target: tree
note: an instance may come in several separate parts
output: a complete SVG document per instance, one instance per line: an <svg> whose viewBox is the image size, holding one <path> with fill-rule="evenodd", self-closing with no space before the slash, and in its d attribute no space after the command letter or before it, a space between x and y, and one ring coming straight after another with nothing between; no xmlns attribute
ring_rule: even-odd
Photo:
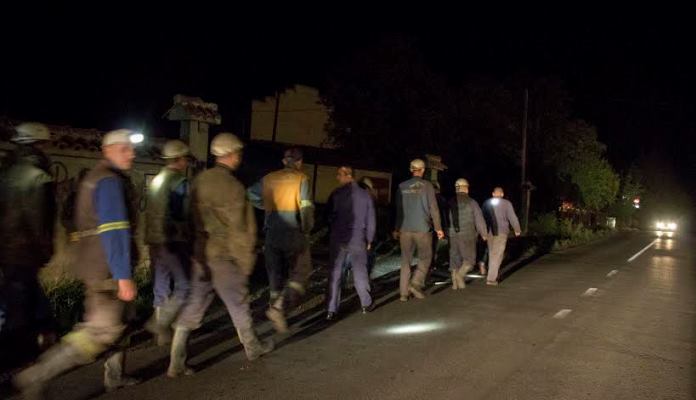
<svg viewBox="0 0 696 400"><path fill-rule="evenodd" d="M598 211L608 206L614 202L618 191L620 182L618 174L604 157L606 146L597 140L596 129L585 121L579 120L574 120L569 122L563 130L556 133L555 137L547 143L552 152L549 159L556 168L560 178L572 184L576 190L581 204L592 211Z"/></svg>
<svg viewBox="0 0 696 400"><path fill-rule="evenodd" d="M641 197L646 193L642 181L643 179L640 170L634 165L621 175L619 192L615 202L610 209L610 213L617 218L619 225L624 226L628 226L632 225L632 219L638 211L634 204L634 200Z"/></svg>

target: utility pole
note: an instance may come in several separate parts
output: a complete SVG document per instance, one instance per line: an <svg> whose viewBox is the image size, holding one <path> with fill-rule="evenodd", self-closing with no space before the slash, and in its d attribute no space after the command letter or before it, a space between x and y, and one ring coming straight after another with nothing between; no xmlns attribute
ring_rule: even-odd
<svg viewBox="0 0 696 400"><path fill-rule="evenodd" d="M521 181L523 216L523 233L527 233L528 229L530 205L530 198L532 186L530 182L528 182L527 175L527 135L529 94L527 88L524 89L524 106L522 126L522 138L521 161Z"/></svg>

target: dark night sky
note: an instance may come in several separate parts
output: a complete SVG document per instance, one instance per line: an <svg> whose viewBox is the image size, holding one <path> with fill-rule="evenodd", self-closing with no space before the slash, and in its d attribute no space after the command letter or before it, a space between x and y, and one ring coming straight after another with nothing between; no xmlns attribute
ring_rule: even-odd
<svg viewBox="0 0 696 400"><path fill-rule="evenodd" d="M270 94L276 86L295 82L319 84L327 71L355 50L378 39L381 33L358 21L337 24L324 19L319 27L314 19L252 22L237 14L225 21L204 21L189 29L180 29L181 23L197 19L197 14L180 15L111 20L108 13L87 19L68 10L54 9L45 17L32 17L32 29L26 29L20 17L1 26L3 42L0 82L0 115L85 127L108 129L124 126L142 127L159 132L177 128L160 120L175 93L195 95L220 104L225 127L237 129L251 98ZM574 113L598 126L601 139L609 145L609 156L620 169L651 152L670 162L682 181L696 190L696 162L690 153L695 144L694 89L693 32L677 21L594 21L572 22L557 17L541 22L480 21L471 15L454 25L432 21L408 25L416 30L410 33L432 67L456 80L474 74L490 74L502 79L521 73L554 76L564 80L574 100Z"/></svg>

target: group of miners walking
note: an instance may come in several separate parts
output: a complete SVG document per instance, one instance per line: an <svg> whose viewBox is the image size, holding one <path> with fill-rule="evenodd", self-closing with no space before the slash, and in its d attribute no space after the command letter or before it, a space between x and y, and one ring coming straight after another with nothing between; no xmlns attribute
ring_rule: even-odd
<svg viewBox="0 0 696 400"><path fill-rule="evenodd" d="M250 311L248 281L256 263L257 228L254 207L265 210L263 251L270 289L270 300L266 315L278 333L288 332L287 313L297 306L304 295L312 269L309 236L314 227L314 211L309 180L302 171L303 153L295 147L284 152L283 169L270 173L248 189L234 176L242 161L243 144L234 134L222 133L213 138L210 149L216 164L189 181L187 174L190 153L186 143L176 140L166 142L161 153L167 164L149 185L144 232L154 276L154 314L145 325L160 345L171 345L168 376L173 377L193 373L187 366L187 342L191 332L199 327L216 293L226 307L249 360L254 360L273 350L274 342L257 338ZM107 392L138 382L124 374L125 340L138 290L132 274L138 252L132 238L137 224L133 192L127 173L136 157L131 131L123 129L107 133L102 140L103 159L82 178L76 194L70 238L75 247L74 271L85 286L84 320L39 358L37 362L17 375L14 382L27 398L40 398L46 382L75 367L92 362L108 351L103 381ZM29 313L39 322L50 319L49 308L38 281L38 271L51 257L56 204L48 159L40 148L51 138L47 127L36 123L19 124L13 141L19 145L0 176L0 260L2 289L13 287L31 300ZM331 194L325 210L330 229L330 270L327 320L334 320L340 308L343 271L350 265L363 313L373 310L368 265L374 246L376 226L375 199L368 182L356 182L351 166L341 166L337 172L338 188ZM465 288L465 275L475 266L478 235L488 243L488 285L496 285L510 227L519 235L520 227L511 204L503 198L503 190L497 187L482 209L468 195L469 183L462 178L456 181L456 195L445 211L450 247L450 267L453 289ZM396 195L397 214L394 234L401 246L400 300L408 301L409 297L424 298L423 288L432 260L433 241L446 238L433 184L423 178L426 164L418 158L410 163L412 178L400 184ZM419 258L412 274L414 250Z"/></svg>

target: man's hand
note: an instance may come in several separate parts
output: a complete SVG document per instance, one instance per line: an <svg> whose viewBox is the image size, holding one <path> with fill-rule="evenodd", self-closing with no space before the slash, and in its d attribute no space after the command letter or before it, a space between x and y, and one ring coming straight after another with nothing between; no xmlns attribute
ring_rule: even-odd
<svg viewBox="0 0 696 400"><path fill-rule="evenodd" d="M135 282L131 279L122 279L118 281L118 291L117 295L119 299L125 302L131 302L136 298L137 294L137 288Z"/></svg>
<svg viewBox="0 0 696 400"><path fill-rule="evenodd" d="M515 231L515 236L518 237L521 235L521 232L517 231Z"/></svg>
<svg viewBox="0 0 696 400"><path fill-rule="evenodd" d="M372 247L371 243L368 243L367 246L367 251L370 251Z"/></svg>
<svg viewBox="0 0 696 400"><path fill-rule="evenodd" d="M488 238L487 235L481 235L481 237L483 241L487 241Z"/></svg>
<svg viewBox="0 0 696 400"><path fill-rule="evenodd" d="M392 235L395 240L399 240L400 236L400 232L398 230L394 230L392 234Z"/></svg>
<svg viewBox="0 0 696 400"><path fill-rule="evenodd" d="M436 232L438 240L443 240L445 236L444 232L443 230L440 230L436 231Z"/></svg>

